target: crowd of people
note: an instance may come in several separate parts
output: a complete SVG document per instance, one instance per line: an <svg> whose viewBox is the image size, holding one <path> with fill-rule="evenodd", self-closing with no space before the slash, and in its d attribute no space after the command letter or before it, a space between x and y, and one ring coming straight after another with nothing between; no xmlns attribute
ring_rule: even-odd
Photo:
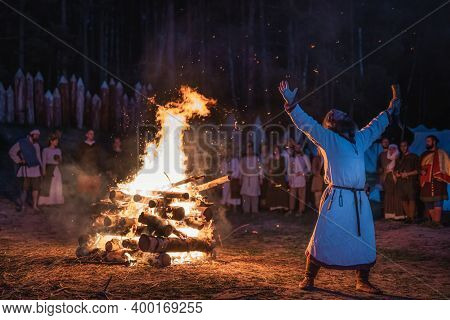
<svg viewBox="0 0 450 320"><path fill-rule="evenodd" d="M16 175L20 183L20 196L16 203L16 211L25 211L29 193L31 193L31 202L34 213L42 212L40 206L64 205L63 171L61 167L63 159L62 151L59 145L62 136L62 132L58 130L49 135L47 147L41 149L40 140L41 132L35 128L25 137L18 140L9 150L9 156L15 164ZM76 183L76 193L81 201L89 202L97 198L105 185L125 179L129 171L125 154L122 148L122 142L120 137L114 137L105 155L103 148L96 142L94 129L85 131L85 140L80 142L72 156L75 161L74 172Z"/></svg>
<svg viewBox="0 0 450 320"><path fill-rule="evenodd" d="M429 135L426 139L426 151L420 157L409 150L409 145L407 141L402 141L399 147L395 144L390 144L389 138L382 138L381 143L383 150L378 156L377 169L379 176L379 181L382 187L382 192L384 215L385 219L404 220L408 222L414 222L418 220L420 207L421 208L422 203L424 208L424 216L429 218L433 224L440 225L442 216L443 201L448 199L447 188L448 178L450 175L450 165L448 156L446 152L438 147L439 139L433 135Z"/></svg>
<svg viewBox="0 0 450 320"><path fill-rule="evenodd" d="M318 210L320 203L320 198L324 187L323 176L323 157L312 152L305 154L303 146L292 139L285 145L281 146L275 145L271 151L266 145L261 145L260 156L256 154L255 146L251 143L246 146L246 150L241 157L236 153L229 151L222 161L221 166L222 173L230 176L230 182L224 185L222 191L222 204L230 207L235 213L240 207L245 215L256 215L260 209L282 212L287 216L294 215L299 217L303 215L307 206L314 206Z"/></svg>
<svg viewBox="0 0 450 320"><path fill-rule="evenodd" d="M258 151L252 143L247 144L245 152L241 155L229 150L224 156L220 165L222 174L231 176L230 182L223 186L221 203L235 212L242 211L244 215L255 215L261 210L277 211L289 216L302 216L307 207L318 210L325 185L324 180L324 159L314 150L305 150L304 145L290 139L286 144L269 147L263 144ZM443 201L448 199L447 188L450 166L447 153L438 147L439 140L435 136L431 135L426 138L426 151L420 156L410 152L408 141L402 141L399 145L391 144L388 138L381 138L381 145L383 150L378 157L377 169L385 219L403 220L414 223L424 216L429 218L433 224L441 224ZM62 164L63 156L60 146L61 131L56 131L49 135L47 148L40 149L40 131L35 129L11 147L9 155L16 165L16 175L20 181L21 193L17 203L17 211L23 211L30 192L33 211L40 212L40 206L64 205ZM86 130L84 140L80 143L72 156L76 164L76 188L78 197L87 203L98 197L103 187L111 182L124 180L129 173L126 157L120 137L114 137L105 155L102 147L96 142L94 130Z"/></svg>

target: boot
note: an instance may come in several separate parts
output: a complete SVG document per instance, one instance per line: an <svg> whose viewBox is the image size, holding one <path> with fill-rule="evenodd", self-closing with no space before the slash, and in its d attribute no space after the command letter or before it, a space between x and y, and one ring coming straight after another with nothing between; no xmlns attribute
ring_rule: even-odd
<svg viewBox="0 0 450 320"><path fill-rule="evenodd" d="M301 290L310 291L314 289L314 281L320 268L321 267L317 265L312 262L311 261L309 257L308 257L306 262L305 277L301 283L300 281L299 287Z"/></svg>
<svg viewBox="0 0 450 320"><path fill-rule="evenodd" d="M372 285L369 281L369 276L370 270L356 270L356 290L359 291L368 293L373 294L381 294L382 292L381 290Z"/></svg>

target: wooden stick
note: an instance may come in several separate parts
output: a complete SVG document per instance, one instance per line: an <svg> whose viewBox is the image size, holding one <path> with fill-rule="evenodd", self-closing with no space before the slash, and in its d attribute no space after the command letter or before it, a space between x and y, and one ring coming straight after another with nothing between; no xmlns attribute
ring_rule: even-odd
<svg viewBox="0 0 450 320"><path fill-rule="evenodd" d="M196 186L196 188L198 191L202 191L210 189L230 181L230 180L229 176L225 176L221 177L206 183L201 185Z"/></svg>

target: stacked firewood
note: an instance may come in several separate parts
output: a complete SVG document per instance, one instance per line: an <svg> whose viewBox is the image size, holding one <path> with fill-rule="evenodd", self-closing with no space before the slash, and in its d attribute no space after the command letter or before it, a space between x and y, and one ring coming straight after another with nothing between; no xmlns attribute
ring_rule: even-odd
<svg viewBox="0 0 450 320"><path fill-rule="evenodd" d="M224 177L192 188L188 192L180 191L152 191L150 196L130 195L119 189L110 190L109 198L92 205L91 209L92 219L89 232L79 238L79 245L76 251L77 257L82 261L92 261L108 263L114 263L130 265L136 262L144 262L162 267L170 265L176 255L195 252L210 256L214 256L213 221L213 205L206 202L199 192L228 181L228 177ZM194 181L199 177L192 177L179 182L172 186L177 186ZM186 212L184 204L188 204L189 212ZM193 230L196 236L191 236Z"/></svg>

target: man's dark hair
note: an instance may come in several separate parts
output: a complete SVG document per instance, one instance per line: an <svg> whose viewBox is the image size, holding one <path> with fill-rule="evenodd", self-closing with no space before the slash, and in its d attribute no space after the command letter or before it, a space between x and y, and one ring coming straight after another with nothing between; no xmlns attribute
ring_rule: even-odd
<svg viewBox="0 0 450 320"><path fill-rule="evenodd" d="M433 135L429 135L425 138L427 139L429 138L433 140L436 145L439 143L439 138L438 140L437 136Z"/></svg>

